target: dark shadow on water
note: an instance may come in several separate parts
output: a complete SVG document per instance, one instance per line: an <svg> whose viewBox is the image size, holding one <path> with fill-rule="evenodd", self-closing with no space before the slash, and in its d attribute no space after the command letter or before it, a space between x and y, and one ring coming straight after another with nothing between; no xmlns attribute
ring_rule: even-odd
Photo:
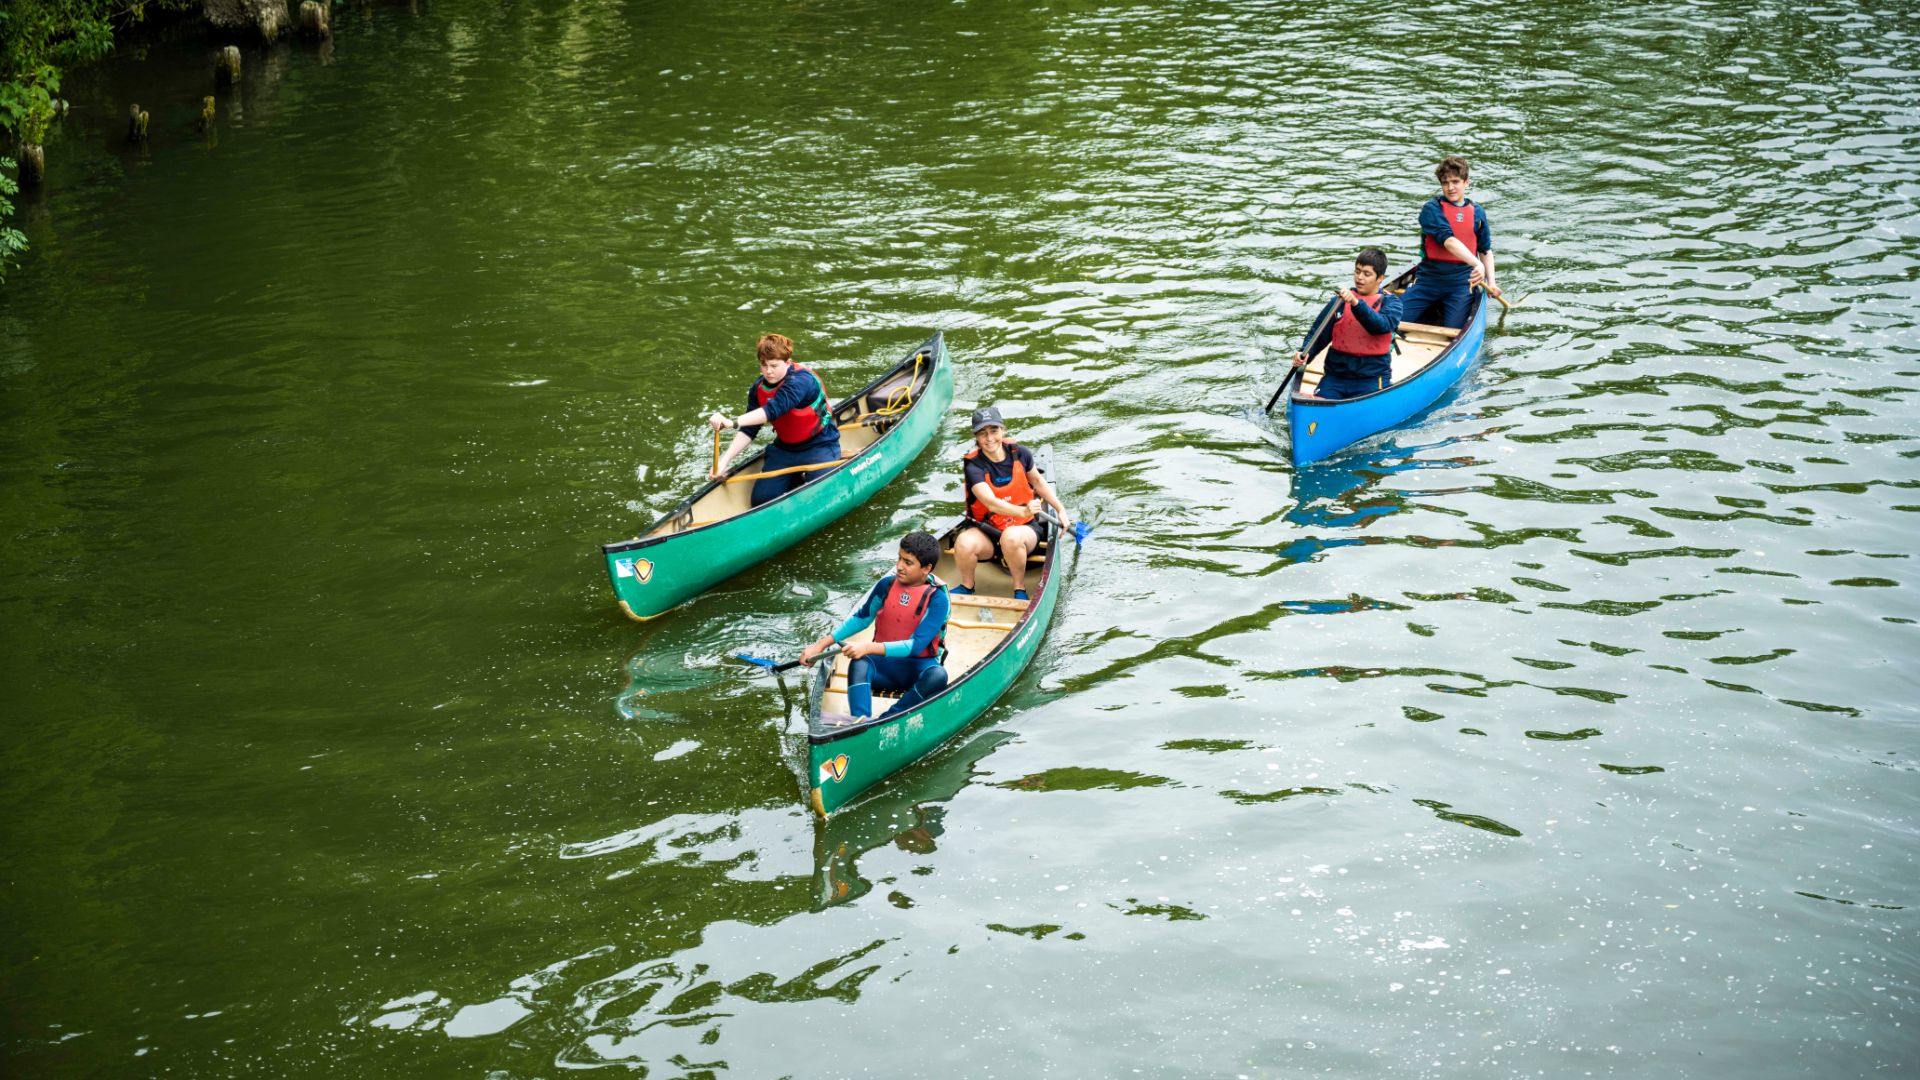
<svg viewBox="0 0 1920 1080"><path fill-rule="evenodd" d="M886 844L921 855L933 854L944 831L945 805L971 780L977 764L1015 735L999 728L988 728L889 779L859 801L834 815L824 826L816 824L814 854L814 907L818 910L855 900L871 891L874 883L861 875L857 864L860 857Z"/></svg>

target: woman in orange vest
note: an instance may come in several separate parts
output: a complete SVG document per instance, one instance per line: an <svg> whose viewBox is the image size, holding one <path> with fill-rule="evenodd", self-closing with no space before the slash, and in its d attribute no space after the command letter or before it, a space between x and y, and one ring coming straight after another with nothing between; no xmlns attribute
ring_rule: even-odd
<svg viewBox="0 0 1920 1080"><path fill-rule="evenodd" d="M969 526L955 539L954 552L961 583L951 590L955 595L973 594L977 562L997 556L1013 577L1014 599L1029 599L1024 587L1028 555L1050 532L1049 523L1036 517L1043 506L1050 506L1063 529L1072 527L1068 512L1043 475L1036 470L1030 450L1008 439L999 409L989 406L974 410L971 421L976 447L967 453L963 467L965 496Z"/></svg>
<svg viewBox="0 0 1920 1080"><path fill-rule="evenodd" d="M761 337L756 346L761 377L748 388L746 412L734 418L716 411L708 420L716 432L733 427L739 431L712 471L712 478L724 476L735 458L749 446L764 424L772 424L776 439L765 455L762 471L770 473L798 465L824 465L839 460L841 444L823 383L809 367L792 361L793 343L786 336L770 333ZM825 474L827 468L789 473L754 482L749 505L756 507Z"/></svg>

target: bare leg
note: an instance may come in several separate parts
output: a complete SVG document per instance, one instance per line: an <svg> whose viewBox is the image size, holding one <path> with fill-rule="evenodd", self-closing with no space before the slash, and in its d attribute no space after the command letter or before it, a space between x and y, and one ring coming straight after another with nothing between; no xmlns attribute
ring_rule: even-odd
<svg viewBox="0 0 1920 1080"><path fill-rule="evenodd" d="M1031 527L1017 524L1004 531L1001 540L1001 552L1013 579L1013 587L1016 592L1023 590L1028 555L1037 543L1037 536Z"/></svg>
<svg viewBox="0 0 1920 1080"><path fill-rule="evenodd" d="M992 557L993 551L991 543L979 529L966 529L955 538L953 550L960 579L959 584L970 589L975 587L975 574L979 559Z"/></svg>

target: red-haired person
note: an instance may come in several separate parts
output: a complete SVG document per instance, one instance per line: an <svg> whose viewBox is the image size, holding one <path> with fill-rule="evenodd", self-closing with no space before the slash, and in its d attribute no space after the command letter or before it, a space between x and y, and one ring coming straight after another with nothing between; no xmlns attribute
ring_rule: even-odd
<svg viewBox="0 0 1920 1080"><path fill-rule="evenodd" d="M1472 286L1483 284L1497 296L1492 236L1484 210L1467 198L1470 168L1465 158L1449 155L1436 166L1435 175L1441 186L1441 194L1424 204L1418 216L1424 257L1417 267L1415 282L1402 294L1403 321L1462 328L1465 324Z"/></svg>
<svg viewBox="0 0 1920 1080"><path fill-rule="evenodd" d="M840 458L840 437L823 383L811 369L792 360L793 342L783 335L770 333L759 338L757 350L760 375L747 390L747 412L731 417L716 411L708 420L714 430L739 429L713 470L715 479L725 474L735 458L749 447L763 425L772 424L775 440L766 453L762 469L769 473L795 466L830 463ZM755 481L749 505L757 507L825 473L826 469L795 472Z"/></svg>
<svg viewBox="0 0 1920 1080"><path fill-rule="evenodd" d="M1028 554L1049 536L1049 524L1037 516L1043 505L1051 506L1063 528L1071 528L1071 519L1062 502L1036 467L1030 450L1006 438L1002 416L997 408L989 406L975 410L970 418L976 445L964 458L963 479L969 526L956 537L953 550L960 583L951 590L956 596L974 593L975 571L980 559L994 560L997 551L1012 578L1014 600L1029 600L1024 587Z"/></svg>

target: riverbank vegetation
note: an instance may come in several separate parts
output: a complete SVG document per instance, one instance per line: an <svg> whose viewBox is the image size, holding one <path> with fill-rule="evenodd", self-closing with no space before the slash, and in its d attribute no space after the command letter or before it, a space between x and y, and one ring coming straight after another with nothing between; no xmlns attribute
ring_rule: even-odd
<svg viewBox="0 0 1920 1080"><path fill-rule="evenodd" d="M145 20L150 13L189 10L195 0L10 0L0 7L0 123L18 155L19 174L31 184L45 167L42 146L51 124L61 108L60 87L62 73L72 66L101 58L111 50L117 33ZM13 210L9 197L17 191L10 176L0 194L0 276L9 260L26 246L22 235L4 225ZM9 173L15 166L15 159L4 159Z"/></svg>

